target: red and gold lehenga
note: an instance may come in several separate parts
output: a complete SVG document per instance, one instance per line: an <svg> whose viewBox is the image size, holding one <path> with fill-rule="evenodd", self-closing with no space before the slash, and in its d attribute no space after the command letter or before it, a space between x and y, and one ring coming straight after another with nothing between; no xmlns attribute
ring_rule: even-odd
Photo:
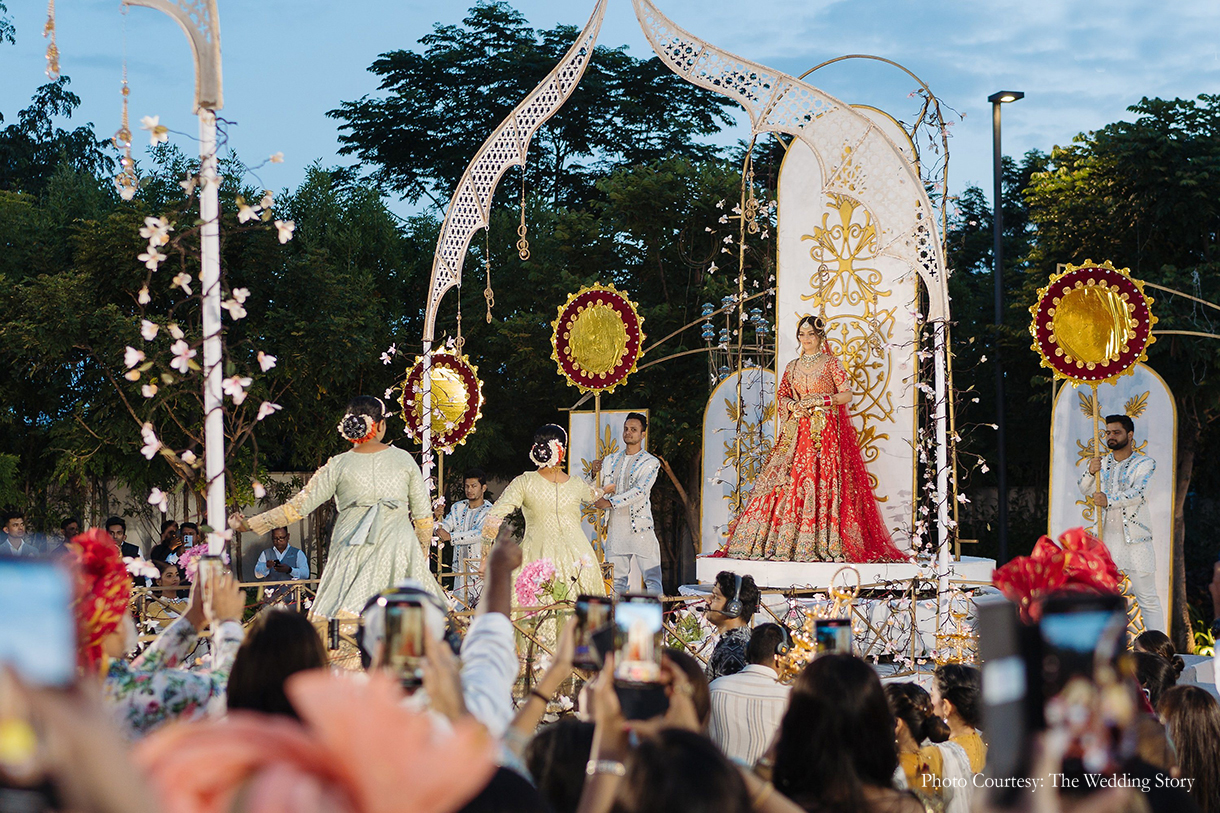
<svg viewBox="0 0 1220 813"><path fill-rule="evenodd" d="M753 486L748 505L731 526L725 554L732 558L798 561L835 561L854 562L907 561L909 557L895 547L880 514L851 421L844 405L824 406L825 396L848 390L848 375L839 360L829 353L800 356L787 365L777 392L778 408L782 423L779 438ZM796 413L799 405L807 414Z"/></svg>

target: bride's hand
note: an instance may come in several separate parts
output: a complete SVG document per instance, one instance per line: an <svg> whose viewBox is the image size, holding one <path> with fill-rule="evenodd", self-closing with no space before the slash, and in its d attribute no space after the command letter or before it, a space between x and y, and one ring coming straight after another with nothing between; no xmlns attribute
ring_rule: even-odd
<svg viewBox="0 0 1220 813"><path fill-rule="evenodd" d="M836 405L850 405L854 395L849 391L846 392L838 392L832 395L832 403Z"/></svg>

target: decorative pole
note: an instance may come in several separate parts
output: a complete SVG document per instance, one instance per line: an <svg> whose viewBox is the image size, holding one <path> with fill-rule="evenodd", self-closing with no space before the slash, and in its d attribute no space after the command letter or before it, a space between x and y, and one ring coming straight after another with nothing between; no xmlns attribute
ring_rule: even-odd
<svg viewBox="0 0 1220 813"><path fill-rule="evenodd" d="M215 112L223 107L220 37L216 0L178 0L123 0L124 5L144 6L166 13L182 27L191 46L195 64L195 112L199 119L200 153L201 282L203 343L204 458L207 487L207 505L206 524L216 532L208 536L209 554L219 555L224 547L224 540L216 534L227 527L225 496L225 444L223 419L220 262L219 247L219 182L216 151L217 132Z"/></svg>

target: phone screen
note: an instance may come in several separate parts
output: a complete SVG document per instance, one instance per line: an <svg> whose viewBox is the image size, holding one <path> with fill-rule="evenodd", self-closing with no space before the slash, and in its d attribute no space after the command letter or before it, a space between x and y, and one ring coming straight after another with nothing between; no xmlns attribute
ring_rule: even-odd
<svg viewBox="0 0 1220 813"><path fill-rule="evenodd" d="M420 602L391 602L385 607L386 649L385 662L405 687L420 687L423 681L424 647L424 608Z"/></svg>
<svg viewBox="0 0 1220 813"><path fill-rule="evenodd" d="M850 618L814 619L814 639L816 656L830 652L845 654L852 654L852 631Z"/></svg>
<svg viewBox="0 0 1220 813"><path fill-rule="evenodd" d="M76 666L76 638L75 621L72 609L73 587L71 574L54 562L23 559L0 559L0 618L4 619L0 627L0 661L11 667L27 682L47 686L66 686L73 682Z"/></svg>
<svg viewBox="0 0 1220 813"><path fill-rule="evenodd" d="M615 678L629 684L651 684L660 682L661 668L663 623L663 614L661 601L653 596L633 595L624 595L615 608L614 617L616 653L615 664Z"/></svg>
<svg viewBox="0 0 1220 813"><path fill-rule="evenodd" d="M614 604L610 597L580 595L577 600L575 610L577 619L576 642L573 662L576 667L591 670L599 669L603 666L604 653L613 647Z"/></svg>

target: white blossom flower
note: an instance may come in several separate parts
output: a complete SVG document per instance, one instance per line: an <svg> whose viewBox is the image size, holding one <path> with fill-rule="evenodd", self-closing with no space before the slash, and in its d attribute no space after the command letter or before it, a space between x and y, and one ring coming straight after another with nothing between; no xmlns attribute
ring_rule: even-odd
<svg viewBox="0 0 1220 813"><path fill-rule="evenodd" d="M157 439L153 425L147 422L142 425L141 433L144 444L141 449L141 453L146 459L151 460L156 454L161 447L161 442Z"/></svg>
<svg viewBox="0 0 1220 813"><path fill-rule="evenodd" d="M266 490L262 483L257 480L253 480L251 484L253 493L256 499L263 499L266 495Z"/></svg>
<svg viewBox="0 0 1220 813"><path fill-rule="evenodd" d="M148 239L151 245L163 245L169 242L168 232L173 231L173 226L164 218L156 218L149 216L144 219L145 226L141 228L139 233L142 238Z"/></svg>
<svg viewBox="0 0 1220 813"><path fill-rule="evenodd" d="M151 492L148 498L148 502L153 505L159 507L162 513L168 513L168 495L164 493L161 489L154 487Z"/></svg>
<svg viewBox="0 0 1220 813"><path fill-rule="evenodd" d="M170 363L173 368L177 369L184 375L188 373L191 361L198 353L183 340L179 338L171 347L171 351L175 357Z"/></svg>
<svg viewBox="0 0 1220 813"><path fill-rule="evenodd" d="M271 163L283 163L284 157L282 150L271 155L269 159Z"/></svg>
<svg viewBox="0 0 1220 813"><path fill-rule="evenodd" d="M209 549L216 548L223 548L224 544L232 539L232 530L227 528L222 531L212 531L207 534L207 542ZM227 564L229 560L227 552L222 552L222 558Z"/></svg>
<svg viewBox="0 0 1220 813"><path fill-rule="evenodd" d="M268 354L260 350L257 355L257 360L262 372L266 372L275 367L277 361L277 357Z"/></svg>
<svg viewBox="0 0 1220 813"><path fill-rule="evenodd" d="M125 379L129 381L134 382L139 380L141 376L141 372L137 369L133 369L128 371L124 375Z"/></svg>
<svg viewBox="0 0 1220 813"><path fill-rule="evenodd" d="M145 252L138 255L137 258L144 263L145 267L152 271L156 271L160 263L166 260L167 256L159 251L150 243Z"/></svg>
<svg viewBox="0 0 1220 813"><path fill-rule="evenodd" d="M230 396L235 405L240 405L245 399L247 395L245 390L252 382L252 378L235 375L222 381L222 391Z"/></svg>
<svg viewBox="0 0 1220 813"><path fill-rule="evenodd" d="M178 183L188 197L192 195L197 185L197 178L194 176L190 176Z"/></svg>
<svg viewBox="0 0 1220 813"><path fill-rule="evenodd" d="M231 319L237 320L246 316L247 312L241 303L235 299L230 299L221 303L221 307L228 311Z"/></svg>
<svg viewBox="0 0 1220 813"><path fill-rule="evenodd" d="M258 219L257 209L243 202L238 204L239 208L238 218L239 223L243 223Z"/></svg>
<svg viewBox="0 0 1220 813"><path fill-rule="evenodd" d="M152 341L156 336L159 330L159 326L150 320L144 319L141 323L141 334L145 341Z"/></svg>
<svg viewBox="0 0 1220 813"><path fill-rule="evenodd" d="M160 578L160 572L156 565L140 557L122 557L127 571L132 577L142 577L154 579ZM162 509L163 513L167 512L167 507Z"/></svg>
<svg viewBox="0 0 1220 813"><path fill-rule="evenodd" d="M129 369L135 367L145 360L145 353L130 346L125 347L125 366Z"/></svg>
<svg viewBox="0 0 1220 813"><path fill-rule="evenodd" d="M720 268L713 261L708 269L708 274L714 274Z"/></svg>
<svg viewBox="0 0 1220 813"><path fill-rule="evenodd" d="M385 390L384 394L384 398L388 400L392 398L394 388L390 387Z"/></svg>
<svg viewBox="0 0 1220 813"><path fill-rule="evenodd" d="M144 116L141 120L141 128L150 132L150 146L155 146L159 143L168 141L168 128L159 123L159 116Z"/></svg>
<svg viewBox="0 0 1220 813"><path fill-rule="evenodd" d="M179 456L187 465L194 466L197 461L197 457L193 451L190 450L186 450Z"/></svg>
<svg viewBox="0 0 1220 813"><path fill-rule="evenodd" d="M180 287L189 297L193 292L190 283L192 279L192 275L185 272L179 272L173 279L171 284L175 287Z"/></svg>
<svg viewBox="0 0 1220 813"><path fill-rule="evenodd" d="M119 185L119 193L122 200L127 201L131 201L134 197L136 190L135 186L123 184L125 185Z"/></svg>
<svg viewBox="0 0 1220 813"><path fill-rule="evenodd" d="M292 239L295 228L295 222L291 220L285 221L277 220L273 222L278 232L278 239L281 244L285 244Z"/></svg>
<svg viewBox="0 0 1220 813"><path fill-rule="evenodd" d="M185 334L176 323L172 323L167 327L172 337L176 340L180 340L184 338Z"/></svg>
<svg viewBox="0 0 1220 813"><path fill-rule="evenodd" d="M257 207L264 210L268 210L272 208L274 204L273 193L269 190L264 190L264 194Z"/></svg>
<svg viewBox="0 0 1220 813"><path fill-rule="evenodd" d="M137 298L140 305L147 305L150 301L150 297L147 285L141 287Z"/></svg>
<svg viewBox="0 0 1220 813"><path fill-rule="evenodd" d="M258 422L272 415L277 411L281 410L282 406L264 400L260 405L256 418Z"/></svg>
<svg viewBox="0 0 1220 813"><path fill-rule="evenodd" d="M155 396L158 390L158 388L155 382L151 382L142 386L141 391L144 398L151 398Z"/></svg>
<svg viewBox="0 0 1220 813"><path fill-rule="evenodd" d="M392 358L398 351L395 342L386 351L381 354L380 358L384 365L388 365L392 363Z"/></svg>

